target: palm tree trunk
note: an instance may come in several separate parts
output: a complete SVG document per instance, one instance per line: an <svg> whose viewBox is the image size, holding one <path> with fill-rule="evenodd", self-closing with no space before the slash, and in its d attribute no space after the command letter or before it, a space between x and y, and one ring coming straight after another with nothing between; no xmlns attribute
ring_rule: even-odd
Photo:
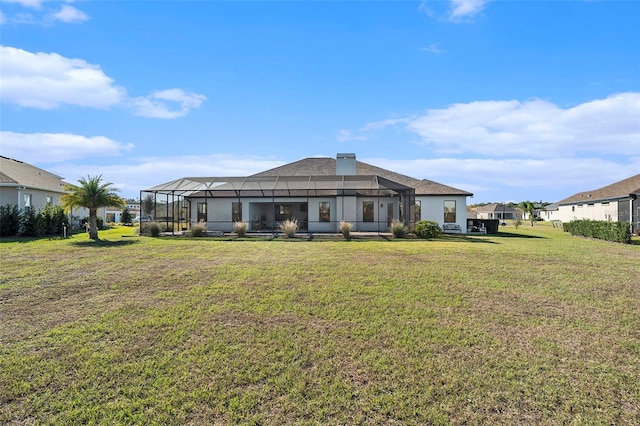
<svg viewBox="0 0 640 426"><path fill-rule="evenodd" d="M99 240L98 234L97 223L97 210L95 209L90 209L89 212L89 225L90 223L89 232L89 238L93 240Z"/></svg>

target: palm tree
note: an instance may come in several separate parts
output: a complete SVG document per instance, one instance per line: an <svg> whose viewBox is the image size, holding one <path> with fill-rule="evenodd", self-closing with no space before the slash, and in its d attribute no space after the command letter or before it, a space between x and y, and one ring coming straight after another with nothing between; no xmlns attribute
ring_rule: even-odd
<svg viewBox="0 0 640 426"><path fill-rule="evenodd" d="M519 204L519 205L524 212L528 213L531 226L533 226L535 219L535 213L536 209L533 203L529 201L524 201Z"/></svg>
<svg viewBox="0 0 640 426"><path fill-rule="evenodd" d="M121 206L125 206L125 201L115 193L119 191L111 185L113 183L102 183L102 175L78 179L80 186L68 184L64 189L68 192L61 197L61 201L64 208L68 210L74 207L86 207L89 211L89 237L94 240L99 240L97 226L97 211L100 207Z"/></svg>

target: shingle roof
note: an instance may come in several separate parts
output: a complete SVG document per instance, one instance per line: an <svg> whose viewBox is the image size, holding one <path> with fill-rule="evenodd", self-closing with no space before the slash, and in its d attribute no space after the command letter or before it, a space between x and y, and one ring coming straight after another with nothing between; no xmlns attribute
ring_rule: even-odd
<svg viewBox="0 0 640 426"><path fill-rule="evenodd" d="M584 202L592 202L598 200L603 200L621 198L627 197L631 194L640 194L640 174L628 178L601 188L589 191L580 192L558 202L558 204L570 204Z"/></svg>
<svg viewBox="0 0 640 426"><path fill-rule="evenodd" d="M379 176L401 184L415 188L415 195L459 195L472 196L472 193L425 179L420 180L366 163L360 161L356 161L356 175L362 175ZM336 174L336 160L332 158L317 158L309 157L262 172L252 175L252 177L269 176L327 176Z"/></svg>
<svg viewBox="0 0 640 426"><path fill-rule="evenodd" d="M22 185L26 187L42 189L61 193L64 192L63 187L65 183L61 177L26 163L6 157L0 156L0 184L13 184Z"/></svg>
<svg viewBox="0 0 640 426"><path fill-rule="evenodd" d="M488 205L474 207L473 210L477 212L507 212L512 213L516 211L515 209L504 204L493 203L491 204L486 204Z"/></svg>

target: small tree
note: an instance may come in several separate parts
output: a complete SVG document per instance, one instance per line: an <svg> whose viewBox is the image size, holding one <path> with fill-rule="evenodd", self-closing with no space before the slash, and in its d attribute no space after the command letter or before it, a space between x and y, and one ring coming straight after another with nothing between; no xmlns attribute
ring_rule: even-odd
<svg viewBox="0 0 640 426"><path fill-rule="evenodd" d="M121 215L121 223L126 224L131 224L132 222L132 216L128 208L128 207L125 206L122 210Z"/></svg>
<svg viewBox="0 0 640 426"><path fill-rule="evenodd" d="M115 206L124 206L124 200L116 194L117 190L111 182L103 183L101 174L100 176L83 178L79 179L80 186L70 185L65 185L65 190L69 191L61 197L62 205L68 210L74 207L86 207L89 211L89 237L94 240L99 240L97 225L97 210L102 207Z"/></svg>

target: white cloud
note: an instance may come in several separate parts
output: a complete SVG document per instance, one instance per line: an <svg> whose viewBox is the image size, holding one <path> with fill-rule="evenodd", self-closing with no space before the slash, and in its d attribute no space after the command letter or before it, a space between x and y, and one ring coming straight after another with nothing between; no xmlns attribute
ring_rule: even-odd
<svg viewBox="0 0 640 426"><path fill-rule="evenodd" d="M2 73L0 77L0 101L24 107L50 109L66 105L104 109L118 105L132 108L135 114L147 117L170 119L185 116L193 109L199 107L206 97L199 94L185 92L180 89L170 89L157 91L146 97L128 98L126 89L115 84L114 80L105 74L100 66L91 64L81 59L66 58L56 53L34 53L8 46L0 46L0 55L2 59Z"/></svg>
<svg viewBox="0 0 640 426"><path fill-rule="evenodd" d="M68 5L64 5L56 12L51 14L51 17L53 20L67 23L79 23L87 21L90 18L85 13L72 6Z"/></svg>
<svg viewBox="0 0 640 426"><path fill-rule="evenodd" d="M464 19L472 17L476 15L483 10L486 5L487 1L485 0L451 0L451 9L450 18L453 20L457 20Z"/></svg>
<svg viewBox="0 0 640 426"><path fill-rule="evenodd" d="M465 22L471 22L473 18L484 10L486 6L491 0L450 0L450 2L438 0L423 0L420 6L420 10L424 11L429 16L438 20L458 23Z"/></svg>
<svg viewBox="0 0 640 426"><path fill-rule="evenodd" d="M393 160L378 158L365 158L360 160L421 179L428 179L472 192L476 197L468 202L516 200L521 201L525 199L543 200L552 202L560 200L581 191L598 188L637 174L640 169L640 156L624 162L593 157L585 158L568 158L562 157L543 159L511 158L507 159L465 158L452 158ZM607 173L594 173L595 170L606 170Z"/></svg>
<svg viewBox="0 0 640 426"><path fill-rule="evenodd" d="M16 4L20 7L25 8L30 11L28 13L19 10L15 11L15 7L9 15L3 15L0 24L11 24L15 25L26 24L38 24L46 26L50 25L55 22L70 23L81 23L86 21L90 18L87 14L73 6L64 4L57 8L49 7L43 7L45 1L41 0L1 0L2 2ZM67 0L68 3L72 0Z"/></svg>
<svg viewBox="0 0 640 426"><path fill-rule="evenodd" d="M356 141L362 141L366 140L366 137L361 135L354 135L350 130L346 129L340 129L336 135L336 139L341 142Z"/></svg>
<svg viewBox="0 0 640 426"><path fill-rule="evenodd" d="M99 66L90 64L81 59L73 59L64 57L56 53L32 53L21 49L5 46L0 46L0 55L2 59L2 74L0 80L0 94L2 101L16 104L23 107L29 107L45 109L58 107L63 104L100 108L107 108L122 101L126 93L124 89L115 85L113 80L104 73Z"/></svg>
<svg viewBox="0 0 640 426"><path fill-rule="evenodd" d="M137 198L141 190L180 178L185 177L230 176L245 176L283 165L283 162L272 158L243 155L219 154L195 155L164 157L154 157L130 159L126 164L121 163L108 165L92 164L59 164L48 167L42 164L38 166L58 175L65 177L67 182L74 182L78 179L88 174L95 175L99 174L119 188L122 196Z"/></svg>
<svg viewBox="0 0 640 426"><path fill-rule="evenodd" d="M428 46L419 49L430 53L439 54L443 52L443 50L439 48L437 43L433 43Z"/></svg>
<svg viewBox="0 0 640 426"><path fill-rule="evenodd" d="M387 120L366 125L364 130L375 130L386 126L399 125L408 131L419 135L423 145L428 146L433 152L443 155L451 155L464 153L492 157L503 157L549 158L591 154L606 155L640 155L640 93L631 92L613 95L607 98L584 103L570 108L562 108L552 103L537 99L525 101L481 101L464 104L454 104L446 108L428 110L424 115L402 119Z"/></svg>
<svg viewBox="0 0 640 426"><path fill-rule="evenodd" d="M193 93L185 92L180 89L166 89L168 90L157 91L146 97L131 98L130 102L135 114L146 117L170 119L182 117L188 114L191 109L198 108L206 98L205 96Z"/></svg>
<svg viewBox="0 0 640 426"><path fill-rule="evenodd" d="M37 163L53 163L85 158L106 157L120 156L129 151L133 148L133 144L123 143L102 136L88 137L80 135L67 133L18 133L7 131L0 132L1 149L2 155L21 160Z"/></svg>
<svg viewBox="0 0 640 426"><path fill-rule="evenodd" d="M41 9L43 1L44 0L2 0L2 2L7 3L13 3L21 5L21 6L33 9Z"/></svg>

